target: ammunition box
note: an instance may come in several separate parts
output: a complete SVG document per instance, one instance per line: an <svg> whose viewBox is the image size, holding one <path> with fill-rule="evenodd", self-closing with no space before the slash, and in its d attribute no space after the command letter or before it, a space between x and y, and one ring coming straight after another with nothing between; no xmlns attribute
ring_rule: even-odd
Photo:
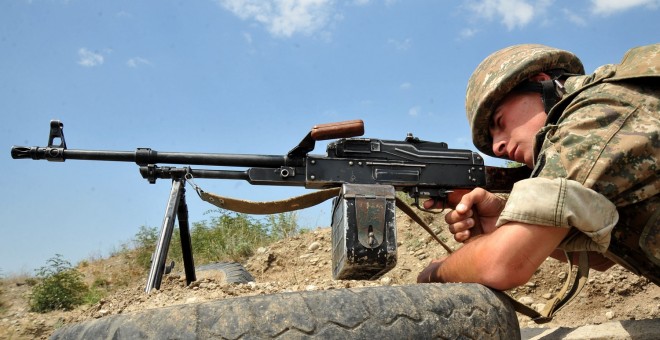
<svg viewBox="0 0 660 340"><path fill-rule="evenodd" d="M343 184L340 196L333 201L332 230L332 267L334 279L372 280L378 278L393 268L397 261L397 253L395 207L395 190L393 186L386 185Z"/></svg>

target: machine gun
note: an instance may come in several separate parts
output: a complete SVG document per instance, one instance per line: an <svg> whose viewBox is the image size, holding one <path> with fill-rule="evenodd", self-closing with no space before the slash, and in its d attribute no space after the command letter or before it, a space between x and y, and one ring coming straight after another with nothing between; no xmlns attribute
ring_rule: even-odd
<svg viewBox="0 0 660 340"><path fill-rule="evenodd" d="M393 268L396 263L396 247L395 206L409 213L413 210L395 197L395 191L403 191L413 199L413 205L419 206L419 200L425 197L443 201L452 190L482 187L492 192L509 192L515 181L530 176L527 168L501 168L485 166L482 156L469 150L449 149L447 144L420 140L409 133L403 141L384 140L369 138L354 138L364 134L364 123L360 120L326 124L314 126L301 142L285 155L257 155L210 153L162 152L140 147L135 151L113 151L68 149L65 142L62 122L52 120L47 147L12 146L11 158L62 162L70 159L85 160L133 162L140 166L140 174L152 184L158 179L171 179L172 187L145 290L159 289L163 275L166 270L165 262L174 227L174 221L178 217L185 274L188 284L196 280L185 193L185 182L191 182L201 198L220 207L246 213L275 213L303 208L333 197L332 232L332 265L334 279L375 279ZM311 189L324 189L294 199L272 202L253 202L230 199L205 192L192 182L193 178L244 180L254 185L301 186ZM327 145L327 155L311 155L316 141L337 139ZM245 167L247 170L207 169L192 169L191 165L222 167ZM164 166L157 164L177 164L185 167ZM424 222L416 218L417 222L430 231Z"/></svg>

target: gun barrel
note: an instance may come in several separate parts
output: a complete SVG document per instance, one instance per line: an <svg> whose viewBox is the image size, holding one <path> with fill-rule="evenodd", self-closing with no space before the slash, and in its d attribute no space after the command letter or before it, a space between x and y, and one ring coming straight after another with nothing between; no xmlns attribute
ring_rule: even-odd
<svg viewBox="0 0 660 340"><path fill-rule="evenodd" d="M11 152L12 159L30 159L39 160L44 159L52 161L63 161L68 159L85 160L134 162L139 165L158 164L168 163L173 164L219 166L258 167L299 166L305 163L303 159L293 159L280 155L257 155L235 154L209 153L165 152L160 152L146 148L139 148L135 151L82 150L53 147L35 147L13 146Z"/></svg>

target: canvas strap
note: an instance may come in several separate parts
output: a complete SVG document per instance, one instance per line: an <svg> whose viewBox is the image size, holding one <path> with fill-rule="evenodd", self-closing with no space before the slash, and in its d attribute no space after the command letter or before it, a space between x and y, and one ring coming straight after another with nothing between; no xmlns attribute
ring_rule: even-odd
<svg viewBox="0 0 660 340"><path fill-rule="evenodd" d="M338 196L341 188L334 188L315 191L311 193L293 197L287 199L274 201L252 201L233 198L218 195L196 188L201 199L218 207L236 212L250 214L274 214L293 211L310 207L321 203L331 198Z"/></svg>
<svg viewBox="0 0 660 340"><path fill-rule="evenodd" d="M557 295L546 303L544 309L540 312L522 303L507 295L513 306L516 311L529 317L537 324L542 324L551 321L555 313L575 298L583 288L587 282L589 270L588 255L586 251L580 251L575 277L573 277L573 268L574 262L573 257L574 253L566 253L568 268L568 273L563 287Z"/></svg>

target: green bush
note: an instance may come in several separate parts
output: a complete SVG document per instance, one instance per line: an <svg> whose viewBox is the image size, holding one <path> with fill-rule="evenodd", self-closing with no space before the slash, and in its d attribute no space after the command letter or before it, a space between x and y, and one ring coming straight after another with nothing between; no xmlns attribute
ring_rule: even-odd
<svg viewBox="0 0 660 340"><path fill-rule="evenodd" d="M106 295L107 289L103 288L95 287L90 287L87 292L83 297L83 303L87 305L92 305L97 303L103 299Z"/></svg>
<svg viewBox="0 0 660 340"><path fill-rule="evenodd" d="M193 223L190 233L195 262L199 264L211 262L226 261L241 261L253 254L255 249L270 242L272 238L269 234L267 229L262 223L246 214L215 210L218 214L213 216L209 220ZM169 252L170 257L175 259L182 259L179 230L173 234Z"/></svg>
<svg viewBox="0 0 660 340"><path fill-rule="evenodd" d="M280 213L276 215L269 215L268 220L270 224L271 234L275 239L279 239L286 238L296 235L299 231L297 220L297 214L294 210L293 212L284 213Z"/></svg>
<svg viewBox="0 0 660 340"><path fill-rule="evenodd" d="M211 215L209 219L199 222L192 223L190 230L194 261L197 265L206 263L224 261L242 261L253 254L256 249L279 239L292 236L300 232L297 221L297 216L295 212L272 215L262 220L258 220L249 215L222 210L210 210ZM137 262L142 268L149 269L152 257L159 234L159 228L142 226L133 239L134 256ZM173 233L168 252L168 259L176 261L178 268L182 268L182 256L180 236L180 230L176 227ZM128 254L127 248L123 253Z"/></svg>
<svg viewBox="0 0 660 340"><path fill-rule="evenodd" d="M155 249L156 243L158 239L158 230L154 227L141 226L133 241L136 252L136 260L138 264L143 268L147 269L150 267L152 255Z"/></svg>
<svg viewBox="0 0 660 340"><path fill-rule="evenodd" d="M83 280L83 275L78 271L72 267L70 263L62 258L62 255L58 254L47 261L48 265L38 269L36 275L39 280L37 284L33 287L29 299L31 311L36 312L43 313L54 310L70 310L84 302L89 290Z"/></svg>

